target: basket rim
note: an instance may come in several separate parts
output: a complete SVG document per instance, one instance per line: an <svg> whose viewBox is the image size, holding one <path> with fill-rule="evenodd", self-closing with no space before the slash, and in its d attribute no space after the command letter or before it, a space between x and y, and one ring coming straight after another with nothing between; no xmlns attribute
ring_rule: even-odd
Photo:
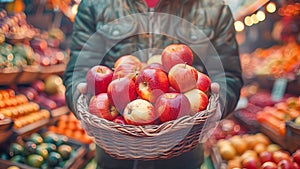
<svg viewBox="0 0 300 169"><path fill-rule="evenodd" d="M170 132L174 132L183 128L193 127L196 124L205 123L208 118L213 115L216 110L219 99L219 94L212 93L209 98L209 103L206 110L201 111L192 116L184 116L177 119L165 122L161 124L154 124L148 125L138 126L127 124L120 124L97 116L88 112L87 96L83 94L80 95L77 101L77 112L79 120L83 122L87 125L90 125L94 127L112 131L138 137L153 137L162 135Z"/></svg>

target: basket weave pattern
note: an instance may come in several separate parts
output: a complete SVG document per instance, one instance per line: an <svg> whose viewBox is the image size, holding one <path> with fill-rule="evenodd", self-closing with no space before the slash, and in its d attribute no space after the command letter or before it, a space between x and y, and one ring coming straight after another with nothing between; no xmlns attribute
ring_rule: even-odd
<svg viewBox="0 0 300 169"><path fill-rule="evenodd" d="M88 112L88 100L86 96L82 95L79 97L77 107L79 119L84 126L87 133L95 139L95 143L103 149L111 156L118 159L141 159L145 160L166 159L180 155L191 150L196 147L200 141L201 134L205 132L203 128L207 119L216 112L216 108L218 103L218 95L212 94L210 97L209 104L206 110L197 113L193 116L185 116L175 120L166 122L162 124L158 125L135 126L118 124L98 117Z"/></svg>

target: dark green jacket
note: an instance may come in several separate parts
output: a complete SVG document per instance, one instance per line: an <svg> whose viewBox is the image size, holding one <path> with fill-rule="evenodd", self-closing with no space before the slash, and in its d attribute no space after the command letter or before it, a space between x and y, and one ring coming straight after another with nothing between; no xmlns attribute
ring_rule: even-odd
<svg viewBox="0 0 300 169"><path fill-rule="evenodd" d="M65 72L64 83L67 89L66 93L67 103L71 110L76 114L76 102L79 94L75 87L81 82L85 82L85 76L88 69L95 65L102 64L112 67L115 60L122 55L131 54L139 57L142 61L146 61L150 57L155 54L160 54L163 48L172 43L184 43L191 47L195 55L194 66L198 69L205 72L211 77L212 81L219 83L221 87L221 102L223 106L223 117L234 110L240 95L240 90L243 84L241 72L241 68L237 43L235 39L235 31L233 25L234 21L230 9L219 0L161 0L155 9L149 9L143 0L83 0L80 4L74 25L71 49L71 56ZM190 161L191 166L196 166L199 162ZM185 164L179 160L176 166L180 168L180 163ZM103 167L108 167L106 162Z"/></svg>

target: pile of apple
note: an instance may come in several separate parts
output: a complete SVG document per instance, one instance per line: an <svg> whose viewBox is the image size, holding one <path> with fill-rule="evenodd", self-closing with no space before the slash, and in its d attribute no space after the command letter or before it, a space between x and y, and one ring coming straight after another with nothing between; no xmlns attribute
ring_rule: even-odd
<svg viewBox="0 0 300 169"><path fill-rule="evenodd" d="M142 62L136 57L132 55L126 55L119 58L115 63L113 69L103 65L98 65L91 68L86 74L87 90L92 96L89 105L89 112L97 116L117 123L133 125L140 125L159 124L179 118L187 115L192 116L201 111L205 110L209 102L209 96L211 80L207 75L199 71L192 66L194 58L192 51L189 47L183 44L172 44L163 49L162 55L156 55L148 59L146 63Z"/></svg>
<svg viewBox="0 0 300 169"><path fill-rule="evenodd" d="M300 169L300 149L292 153L290 153L281 148L280 146L271 142L268 137L261 133L257 133L255 134L250 134L236 135L228 139L222 139L217 142L217 146L220 154L223 160L227 161L227 168L230 169Z"/></svg>

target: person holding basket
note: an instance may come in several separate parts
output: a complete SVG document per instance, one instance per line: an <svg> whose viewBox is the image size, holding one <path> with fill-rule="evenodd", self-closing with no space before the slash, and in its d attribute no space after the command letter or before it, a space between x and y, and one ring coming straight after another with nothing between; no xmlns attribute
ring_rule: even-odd
<svg viewBox="0 0 300 169"><path fill-rule="evenodd" d="M240 96L240 90L243 85L242 74L239 55L238 45L235 38L234 21L230 8L224 2L217 0L125 0L104 1L106 0L82 0L79 6L73 29L70 60L67 65L64 77L64 83L66 87L66 94L67 104L70 109L78 118L82 118L77 108L78 98L82 95L87 95L87 89L86 74L94 65L104 65L108 67L113 68L116 61L119 57L127 55L133 55L138 57L141 61L145 62L153 56L161 54L164 48L171 44L184 44L190 47L193 51L194 59L192 66L198 70L207 74L211 80L210 92L219 95L219 103L217 112L205 125L206 131L212 130L216 125L220 119L225 117L235 109ZM199 144L195 146L190 150L174 157L153 159L120 159L109 154L101 147L97 145L96 157L99 169L199 169L203 161L203 142L209 138L210 132L200 134Z"/></svg>

